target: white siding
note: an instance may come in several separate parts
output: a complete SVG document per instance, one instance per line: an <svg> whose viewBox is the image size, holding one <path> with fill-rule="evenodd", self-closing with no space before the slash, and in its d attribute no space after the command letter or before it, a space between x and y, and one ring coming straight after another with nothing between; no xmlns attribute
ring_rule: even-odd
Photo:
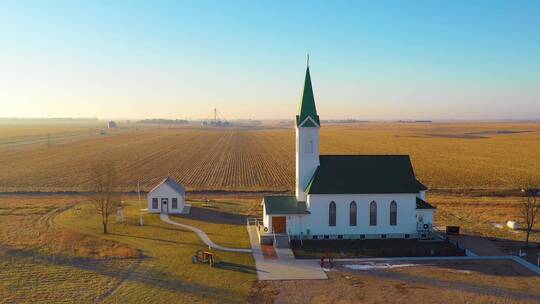
<svg viewBox="0 0 540 304"><path fill-rule="evenodd" d="M376 235L387 234L389 238L393 234L410 234L412 238L417 232L417 225L416 194L371 194L367 195L309 195L308 198L310 214L303 217L300 225L299 217L293 218L288 226L291 231L291 233L297 235L301 232L305 235L308 229L311 235L367 235ZM369 226L369 206L372 200L377 203L377 226ZM355 201L357 205L357 226L349 226L349 209L351 201ZM336 210L337 218L335 227L329 226L329 205L332 200L336 203ZM393 226L390 225L390 203L394 200L397 204L397 225ZM425 212L425 222L428 216L428 212Z"/></svg>
<svg viewBox="0 0 540 304"><path fill-rule="evenodd" d="M168 214L176 214L181 213L184 207L185 203L185 194L179 193L172 188L168 184L163 184L159 186L159 187L148 193L147 198L148 209L150 213L160 213L162 204L161 199L166 197L168 200ZM172 209L172 198L178 198L178 209ZM156 209L152 208L152 199L157 197L158 201L158 208Z"/></svg>
<svg viewBox="0 0 540 304"><path fill-rule="evenodd" d="M296 196L298 201L306 201L306 194L304 191L313 175L319 163L319 144L320 140L319 135L319 127L297 127L296 130ZM306 149L309 145L310 149Z"/></svg>
<svg viewBox="0 0 540 304"><path fill-rule="evenodd" d="M425 190L418 192L420 193L419 198L425 201L427 200L426 197L426 191Z"/></svg>

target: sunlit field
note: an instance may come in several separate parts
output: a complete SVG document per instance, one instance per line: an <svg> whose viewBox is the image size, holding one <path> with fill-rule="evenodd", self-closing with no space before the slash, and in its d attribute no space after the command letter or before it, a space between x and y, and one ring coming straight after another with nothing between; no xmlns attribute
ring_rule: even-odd
<svg viewBox="0 0 540 304"><path fill-rule="evenodd" d="M159 215L144 215L145 226L138 226L138 204L134 197L124 197L124 222L111 221L109 235L101 234L100 219L84 197L51 196L47 197L26 196L12 197L0 196L0 285L0 302L13 303L91 303L95 302L114 303L147 303L159 299L169 303L242 303L248 295L256 278L251 254L216 252L216 258L221 264L216 268L192 263L191 258L197 250L209 250L191 231L175 228L159 220ZM220 200L207 210L213 214L213 222L209 223L200 218L181 219L190 224L205 229L218 244L245 248L249 242L245 225L244 215L255 203L254 199L235 202ZM230 215L236 217L241 221L227 222ZM194 206L204 208L201 203L193 202Z"/></svg>
<svg viewBox="0 0 540 304"><path fill-rule="evenodd" d="M245 128L127 128L120 131L81 137L76 140L26 145L16 148L5 145L0 148L0 191L83 191L89 188L89 172L94 163L111 160L121 172L121 188L127 191L135 190L139 180L143 189L148 190L166 175L171 175L191 191L291 191L294 187L294 130L290 128L249 129ZM410 154L417 174L421 181L433 189L471 190L478 189L498 191L521 188L524 179L540 176L540 123L426 123L418 124L396 123L361 123L346 125L323 124L321 130L321 154ZM0 128L0 135L10 132Z"/></svg>

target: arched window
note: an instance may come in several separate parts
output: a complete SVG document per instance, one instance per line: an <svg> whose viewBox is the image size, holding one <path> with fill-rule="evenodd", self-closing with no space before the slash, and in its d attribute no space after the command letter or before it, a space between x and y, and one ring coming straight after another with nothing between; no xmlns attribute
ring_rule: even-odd
<svg viewBox="0 0 540 304"><path fill-rule="evenodd" d="M377 205L375 201L372 201L370 204L370 226L376 226L377 224Z"/></svg>
<svg viewBox="0 0 540 304"><path fill-rule="evenodd" d="M397 203L394 201L393 200L390 204L390 225L394 226L397 225Z"/></svg>
<svg viewBox="0 0 540 304"><path fill-rule="evenodd" d="M357 206L354 200L350 204L350 226L356 226L357 224Z"/></svg>
<svg viewBox="0 0 540 304"><path fill-rule="evenodd" d="M329 226L336 226L336 206L335 202L332 201L329 206Z"/></svg>

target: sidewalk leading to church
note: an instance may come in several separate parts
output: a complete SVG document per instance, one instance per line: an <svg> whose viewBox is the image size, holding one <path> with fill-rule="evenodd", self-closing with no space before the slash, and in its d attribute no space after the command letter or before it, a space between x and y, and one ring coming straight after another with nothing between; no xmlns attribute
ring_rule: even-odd
<svg viewBox="0 0 540 304"><path fill-rule="evenodd" d="M224 247L216 244L209 238L205 232L198 228L177 222L170 219L167 214L161 214L160 217L161 220L169 224L179 226L186 229L190 230L196 233L203 243L204 243L208 246L213 249L224 251L233 252L246 253L250 253L252 249L234 248Z"/></svg>
<svg viewBox="0 0 540 304"><path fill-rule="evenodd" d="M248 225L247 228L252 248L252 252L256 265L258 280L304 280L327 279L326 273L322 270L317 261L309 260L296 260L293 253L289 248L276 248L277 259L265 259L263 255L261 247L258 240L255 226Z"/></svg>

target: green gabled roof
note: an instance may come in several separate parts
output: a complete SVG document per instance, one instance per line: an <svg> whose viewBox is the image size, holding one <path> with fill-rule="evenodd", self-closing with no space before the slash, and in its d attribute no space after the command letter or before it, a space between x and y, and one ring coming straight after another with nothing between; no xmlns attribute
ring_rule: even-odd
<svg viewBox="0 0 540 304"><path fill-rule="evenodd" d="M435 209L437 208L433 206L418 197L416 197L416 209Z"/></svg>
<svg viewBox="0 0 540 304"><path fill-rule="evenodd" d="M314 121L308 121L301 126L306 127L316 127L320 126L319 116L317 114L314 97L310 74L309 67L308 65L306 72L304 88L301 102L298 114L296 117L296 125L299 126L309 117Z"/></svg>
<svg viewBox="0 0 540 304"><path fill-rule="evenodd" d="M306 203L297 201L295 196L265 196L263 199L263 203L265 206L266 214L272 215L273 214L309 214L309 211L307 211Z"/></svg>
<svg viewBox="0 0 540 304"><path fill-rule="evenodd" d="M428 190L427 186L424 185L424 184L417 180L417 184L418 184L419 191L423 191Z"/></svg>
<svg viewBox="0 0 540 304"><path fill-rule="evenodd" d="M391 193L418 193L420 188L415 176L410 159L408 155L323 155L319 156L320 164L316 170L306 190L307 194L368 194Z"/></svg>

